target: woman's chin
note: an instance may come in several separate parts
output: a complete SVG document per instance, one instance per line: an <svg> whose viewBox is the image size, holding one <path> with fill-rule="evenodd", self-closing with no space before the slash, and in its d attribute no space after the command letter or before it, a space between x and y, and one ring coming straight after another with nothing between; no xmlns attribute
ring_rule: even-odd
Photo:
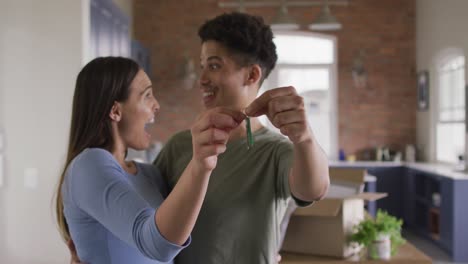
<svg viewBox="0 0 468 264"><path fill-rule="evenodd" d="M128 147L137 151L143 151L149 148L151 144L151 140L149 139L148 139L143 142L141 141L136 144L130 145Z"/></svg>

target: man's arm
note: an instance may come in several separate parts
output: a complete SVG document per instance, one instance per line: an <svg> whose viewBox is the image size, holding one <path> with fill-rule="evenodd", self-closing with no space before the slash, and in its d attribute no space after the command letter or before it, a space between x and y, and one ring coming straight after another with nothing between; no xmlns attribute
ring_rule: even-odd
<svg viewBox="0 0 468 264"><path fill-rule="evenodd" d="M310 131L310 137L303 141L294 144L294 161L289 176L289 181L292 194L297 198L304 201L314 201L322 199L325 195L328 189L329 183L328 160L324 152L321 148Z"/></svg>
<svg viewBox="0 0 468 264"><path fill-rule="evenodd" d="M281 87L266 92L256 99L251 104L246 110L246 115L256 117L265 114L275 127L279 128L281 133L288 137L292 141L294 148L294 159L289 177L291 192L295 198L305 201L313 201L318 200L324 197L328 189L329 183L328 159L316 140L311 129L308 125L304 105L303 98L297 94L296 90L292 87Z"/></svg>

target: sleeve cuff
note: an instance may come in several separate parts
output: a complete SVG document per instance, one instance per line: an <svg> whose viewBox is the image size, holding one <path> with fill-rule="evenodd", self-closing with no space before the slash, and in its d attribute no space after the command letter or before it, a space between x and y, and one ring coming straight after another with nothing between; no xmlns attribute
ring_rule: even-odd
<svg viewBox="0 0 468 264"><path fill-rule="evenodd" d="M174 256L171 259L175 257L180 251L188 246L191 242L191 234L185 242L181 245L176 244L166 239L161 233L154 220L153 222L155 233L157 239L160 243L160 248L162 255L170 255ZM155 213L156 215L156 210Z"/></svg>
<svg viewBox="0 0 468 264"><path fill-rule="evenodd" d="M313 201L304 201L298 198L296 198L291 192L291 196L295 202L297 206L302 207L306 207L311 205L315 202Z"/></svg>
<svg viewBox="0 0 468 264"><path fill-rule="evenodd" d="M191 243L191 237L190 235L183 245L179 245L172 242L166 239L161 233L156 224L154 220L155 218L156 211L153 212L155 213L150 215L152 215L151 223L148 227L147 231L150 235L149 237L151 242L147 244L147 248L143 249L143 253L150 258L163 262L167 262L171 261L185 248Z"/></svg>
<svg viewBox="0 0 468 264"><path fill-rule="evenodd" d="M191 234L185 242L181 245L176 244L168 240L160 233L159 229L156 224L155 222L154 225L156 229L157 235L160 239L164 243L168 250L170 250L179 251L187 247L191 242Z"/></svg>

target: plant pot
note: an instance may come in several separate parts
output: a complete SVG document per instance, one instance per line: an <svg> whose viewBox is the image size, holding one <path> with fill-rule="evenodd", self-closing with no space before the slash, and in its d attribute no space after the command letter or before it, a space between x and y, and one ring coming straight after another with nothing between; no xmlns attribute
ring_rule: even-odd
<svg viewBox="0 0 468 264"><path fill-rule="evenodd" d="M369 258L374 259L389 260L391 255L391 244L390 235L386 234L379 234L376 240L375 240L369 245L367 249Z"/></svg>

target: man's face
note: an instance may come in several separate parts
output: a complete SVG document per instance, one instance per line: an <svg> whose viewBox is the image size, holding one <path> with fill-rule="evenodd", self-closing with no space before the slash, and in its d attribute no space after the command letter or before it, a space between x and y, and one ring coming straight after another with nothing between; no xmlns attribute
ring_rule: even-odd
<svg viewBox="0 0 468 264"><path fill-rule="evenodd" d="M252 101L256 98L257 88L252 85L247 85L247 81L249 77L250 66L241 67L236 62L228 49L224 47L221 43L214 41L207 41L202 44L201 51L200 62L201 70L199 82L202 93L204 105L208 109L219 106L232 108L238 110L242 110Z"/></svg>

